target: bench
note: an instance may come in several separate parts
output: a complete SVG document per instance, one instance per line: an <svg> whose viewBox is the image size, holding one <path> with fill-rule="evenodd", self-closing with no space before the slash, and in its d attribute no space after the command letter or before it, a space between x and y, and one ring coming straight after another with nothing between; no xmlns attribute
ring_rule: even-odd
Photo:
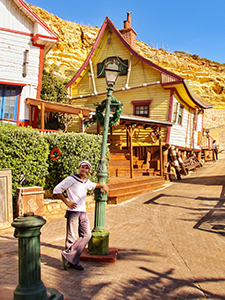
<svg viewBox="0 0 225 300"><path fill-rule="evenodd" d="M201 167L201 163L199 161L195 156L191 156L191 157L185 159L184 162L184 166L187 172L187 173L192 170L194 170L198 167Z"/></svg>

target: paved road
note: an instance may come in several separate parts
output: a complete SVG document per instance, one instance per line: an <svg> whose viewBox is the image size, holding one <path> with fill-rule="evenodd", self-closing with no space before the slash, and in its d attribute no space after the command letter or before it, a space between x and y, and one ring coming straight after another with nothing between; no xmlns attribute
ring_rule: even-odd
<svg viewBox="0 0 225 300"><path fill-rule="evenodd" d="M85 269L82 273L72 269L68 271L63 271L60 254L64 244L65 228L65 219L55 220L48 223L42 228L41 243L41 260L42 280L46 287L54 287L64 294L65 299L76 300L92 299L96 300L127 299L170 299L225 299L225 218L224 202L225 182L225 155L222 155L217 163L210 162L180 181L174 181L164 189L148 193L116 206L108 206L106 210L106 228L110 233L110 247L116 247L120 251L116 264L82 262ZM0 299L8 300L12 298L13 291L17 284L17 240L12 237L12 232L0 235ZM92 228L94 215L92 211L89 215Z"/></svg>

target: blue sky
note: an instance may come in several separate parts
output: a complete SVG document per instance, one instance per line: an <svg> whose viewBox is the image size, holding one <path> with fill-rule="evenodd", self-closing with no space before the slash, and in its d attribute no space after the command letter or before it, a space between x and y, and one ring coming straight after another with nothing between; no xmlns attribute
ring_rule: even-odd
<svg viewBox="0 0 225 300"><path fill-rule="evenodd" d="M163 48L172 52L178 50L198 55L202 58L206 58L216 62L225 63L225 0L164 0L158 1L154 0L124 1L119 0L110 1L88 0L83 1L69 0L60 1L58 0L30 0L26 2L38 6L63 19L85 25L96 26L100 27L107 15L118 29L122 29L124 20L126 19L127 11L132 12L131 17L131 26L137 33L137 39L142 41L150 46L152 45L156 48Z"/></svg>

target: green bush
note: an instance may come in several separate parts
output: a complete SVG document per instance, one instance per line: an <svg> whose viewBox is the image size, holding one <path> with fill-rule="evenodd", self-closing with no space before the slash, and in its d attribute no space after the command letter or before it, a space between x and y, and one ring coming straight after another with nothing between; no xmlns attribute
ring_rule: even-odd
<svg viewBox="0 0 225 300"><path fill-rule="evenodd" d="M0 169L8 168L12 168L12 184L13 196L15 196L17 187L37 186L41 186L45 189L51 189L66 177L77 172L80 161L84 160L88 160L92 165L91 171L88 176L94 183L98 180L96 176L101 150L102 136L83 133L51 133L43 137L39 132L31 128L19 127L9 124L0 123ZM57 158L58 153L55 151L52 157L56 157L56 161L50 157L51 151L56 148L60 150L61 156ZM109 156L109 151L107 148L107 156Z"/></svg>
<svg viewBox="0 0 225 300"><path fill-rule="evenodd" d="M100 157L101 150L102 136L98 135L94 135L83 133L77 133L72 132L68 133L51 133L45 136L45 140L49 143L49 153L56 148L60 149L61 156L54 160L49 155L48 159L49 169L48 168L49 173L46 177L46 183L45 188L51 190L62 180L66 177L72 174L77 173L79 163L83 160L88 160L92 166L91 171L88 176L91 181L96 182L97 180L96 174ZM54 157L58 157L58 153L55 151L53 155ZM107 156L109 156L109 151L107 148Z"/></svg>
<svg viewBox="0 0 225 300"><path fill-rule="evenodd" d="M48 158L49 148L47 142L42 138L39 132L34 130L31 128L18 127L10 124L6 124L0 123L0 169L7 168L12 168L12 188L13 196L15 196L17 187L26 186L45 186L45 177L48 172L47 156Z"/></svg>

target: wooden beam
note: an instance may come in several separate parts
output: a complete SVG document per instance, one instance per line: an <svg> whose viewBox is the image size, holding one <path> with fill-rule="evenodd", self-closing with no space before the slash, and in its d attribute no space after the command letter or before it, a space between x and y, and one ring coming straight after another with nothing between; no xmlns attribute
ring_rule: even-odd
<svg viewBox="0 0 225 300"><path fill-rule="evenodd" d="M133 134L135 130L135 128L126 128L127 130L130 142L129 144L130 160L130 178L133 178Z"/></svg>
<svg viewBox="0 0 225 300"><path fill-rule="evenodd" d="M44 103L41 103L41 129L44 130L44 121L45 107Z"/></svg>
<svg viewBox="0 0 225 300"><path fill-rule="evenodd" d="M163 155L162 146L162 142L160 138L159 143L159 149L160 163L160 176L163 176Z"/></svg>
<svg viewBox="0 0 225 300"><path fill-rule="evenodd" d="M65 104L54 102L46 101L37 99L27 98L26 101L26 103L32 106L39 106L43 103L45 106L45 110L48 111L65 113L70 114L74 114L79 115L79 114L82 108L82 113L84 117L89 117L90 112L95 110L93 110L81 107L74 107L73 105Z"/></svg>
<svg viewBox="0 0 225 300"><path fill-rule="evenodd" d="M92 81L94 93L96 96L98 94L96 88L94 75L92 63L91 59L90 59L89 64L90 66L90 70Z"/></svg>
<svg viewBox="0 0 225 300"><path fill-rule="evenodd" d="M135 89L144 88L150 86L152 86L157 85L162 83L159 81L155 81L157 82L148 83L144 83L140 85L136 86L130 87L127 89L124 88L124 87L120 89L116 90L115 89L113 93L128 91ZM95 94L86 94L88 95L83 95L72 97L71 100L74 100L82 98L87 98L91 97L96 96ZM97 94L97 96L107 95L107 92L103 91L105 92L101 92Z"/></svg>
<svg viewBox="0 0 225 300"><path fill-rule="evenodd" d="M34 110L33 106L30 106L29 109L29 125L32 126L33 121L32 123L33 112L33 108Z"/></svg>

